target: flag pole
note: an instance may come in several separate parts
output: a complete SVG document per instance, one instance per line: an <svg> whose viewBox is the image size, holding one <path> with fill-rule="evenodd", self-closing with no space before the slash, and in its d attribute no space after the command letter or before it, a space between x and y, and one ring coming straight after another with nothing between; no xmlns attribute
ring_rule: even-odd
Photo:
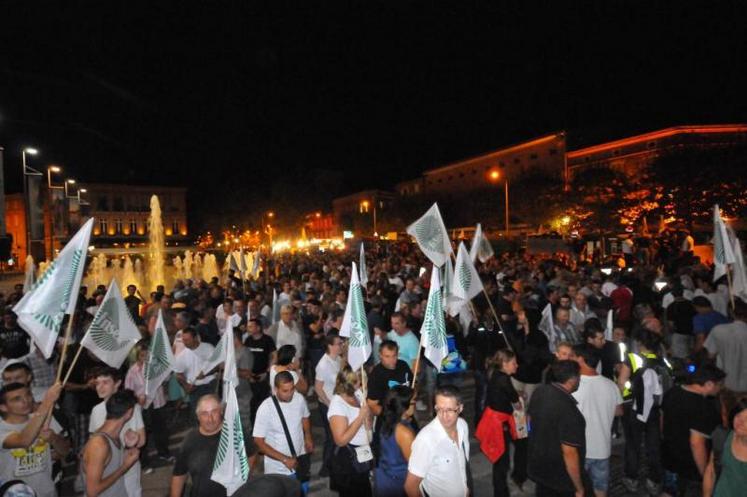
<svg viewBox="0 0 747 497"><path fill-rule="evenodd" d="M729 294L732 311L734 311L735 307L735 302L733 292L731 273L731 265L727 265L726 275L727 277L728 290Z"/></svg>
<svg viewBox="0 0 747 497"><path fill-rule="evenodd" d="M69 343L72 332L72 326L75 314L75 310L72 311L74 312L70 314L64 338L63 342L63 346L60 357L60 360L56 377L56 382L60 382L62 374L62 370L66 356Z"/></svg>
<svg viewBox="0 0 747 497"><path fill-rule="evenodd" d="M64 387L68 380L71 374L84 347L81 344L78 349L64 378L62 382L62 386Z"/></svg>

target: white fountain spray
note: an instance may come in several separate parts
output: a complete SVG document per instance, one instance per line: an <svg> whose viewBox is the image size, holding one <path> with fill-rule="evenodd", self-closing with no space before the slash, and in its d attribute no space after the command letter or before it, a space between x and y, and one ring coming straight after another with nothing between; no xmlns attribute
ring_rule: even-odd
<svg viewBox="0 0 747 497"><path fill-rule="evenodd" d="M150 202L151 215L148 220L148 230L149 240L147 269L148 273L148 284L151 290L155 290L157 286L166 284L164 273L164 259L165 249L164 234L160 204L157 195L152 195Z"/></svg>

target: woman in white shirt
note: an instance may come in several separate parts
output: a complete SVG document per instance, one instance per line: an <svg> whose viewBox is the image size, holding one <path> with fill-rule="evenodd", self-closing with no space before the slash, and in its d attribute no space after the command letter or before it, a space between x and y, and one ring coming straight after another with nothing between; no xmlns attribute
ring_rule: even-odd
<svg viewBox="0 0 747 497"><path fill-rule="evenodd" d="M362 393L359 389L361 384L359 373L352 370L348 364L337 375L334 393L329 406L327 416L329 421L335 448L331 463L330 488L339 493L340 497L370 497L372 493L369 477L371 462L368 430L370 429L370 411Z"/></svg>

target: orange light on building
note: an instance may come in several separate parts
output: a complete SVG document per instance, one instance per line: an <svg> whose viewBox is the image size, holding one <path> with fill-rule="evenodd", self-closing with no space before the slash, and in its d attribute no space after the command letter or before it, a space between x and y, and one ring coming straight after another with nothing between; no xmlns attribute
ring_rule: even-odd
<svg viewBox="0 0 747 497"><path fill-rule="evenodd" d="M166 236L171 236L173 235L173 231L172 228L166 228L164 231Z"/></svg>
<svg viewBox="0 0 747 497"><path fill-rule="evenodd" d="M489 181L494 182L494 183L499 181L501 176L501 174L499 170L495 168L489 170L487 176Z"/></svg>

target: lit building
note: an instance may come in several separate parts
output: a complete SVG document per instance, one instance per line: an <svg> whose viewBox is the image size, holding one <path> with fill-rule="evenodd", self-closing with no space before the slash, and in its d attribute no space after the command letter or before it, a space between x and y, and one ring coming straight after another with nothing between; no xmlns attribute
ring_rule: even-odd
<svg viewBox="0 0 747 497"><path fill-rule="evenodd" d="M394 193L378 190L366 190L332 200L334 223L338 231L352 231L355 236L371 236L383 225L382 218L391 206L395 197Z"/></svg>
<svg viewBox="0 0 747 497"><path fill-rule="evenodd" d="M334 221L334 217L332 213L325 213L318 211L304 215L304 225L305 233L308 239L329 239L338 235Z"/></svg>
<svg viewBox="0 0 747 497"><path fill-rule="evenodd" d="M80 185L88 191L88 201L90 205L90 215L96 219L93 229L92 244L104 246L123 243L145 242L148 236L148 219L150 215L150 200L152 195L156 195L159 199L162 215L162 221L166 242L175 241L184 241L188 235L186 203L187 188L181 187L144 186L112 184L88 184Z"/></svg>
<svg viewBox="0 0 747 497"><path fill-rule="evenodd" d="M726 147L747 143L747 124L736 124L734 125L713 125L677 126L607 142L571 151L567 155L568 180L583 170L597 168L610 168L629 175L635 174L650 164L657 158L668 153L715 147Z"/></svg>
<svg viewBox="0 0 747 497"><path fill-rule="evenodd" d="M440 193L467 192L485 188L487 171L498 167L509 181L513 181L530 172L542 171L550 177L562 179L565 171L566 132L558 132L498 149L494 151L425 171L421 178L398 183L395 188L400 196Z"/></svg>

